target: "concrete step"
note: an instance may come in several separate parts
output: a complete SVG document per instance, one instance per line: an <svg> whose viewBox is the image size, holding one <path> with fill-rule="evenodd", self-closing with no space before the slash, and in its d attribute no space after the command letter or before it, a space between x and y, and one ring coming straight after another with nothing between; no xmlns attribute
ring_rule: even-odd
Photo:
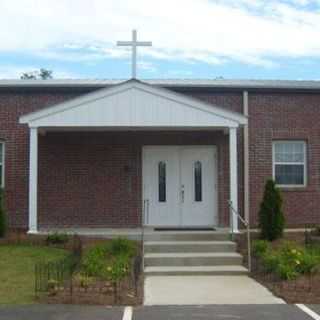
<svg viewBox="0 0 320 320"><path fill-rule="evenodd" d="M154 231L152 232L146 232L144 235L144 240L147 241L229 241L230 237L229 233L224 231Z"/></svg>
<svg viewBox="0 0 320 320"><path fill-rule="evenodd" d="M179 275L184 276L196 275L203 276L208 275L225 276L229 276L244 275L248 274L248 271L244 266L222 265L220 266L161 266L151 266L145 267L144 271L146 276L175 276Z"/></svg>
<svg viewBox="0 0 320 320"><path fill-rule="evenodd" d="M236 252L236 243L229 241L146 241L144 244L144 249L145 253L157 253L190 252Z"/></svg>
<svg viewBox="0 0 320 320"><path fill-rule="evenodd" d="M242 257L240 254L233 252L224 252L220 253L204 252L192 252L188 253L145 253L144 260L145 266L206 266L229 265L242 265Z"/></svg>

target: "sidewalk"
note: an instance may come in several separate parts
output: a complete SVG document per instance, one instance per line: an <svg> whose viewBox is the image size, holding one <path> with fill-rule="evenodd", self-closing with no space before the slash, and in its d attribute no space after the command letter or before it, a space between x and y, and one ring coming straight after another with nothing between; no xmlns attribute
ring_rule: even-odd
<svg viewBox="0 0 320 320"><path fill-rule="evenodd" d="M275 297L270 291L248 276L150 276L145 279L145 298L144 305L193 305L216 304L279 304L284 303L282 299Z"/></svg>

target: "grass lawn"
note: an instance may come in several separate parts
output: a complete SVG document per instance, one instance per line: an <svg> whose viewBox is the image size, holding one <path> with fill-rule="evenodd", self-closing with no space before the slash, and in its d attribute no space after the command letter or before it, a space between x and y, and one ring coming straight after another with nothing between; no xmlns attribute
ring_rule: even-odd
<svg viewBox="0 0 320 320"><path fill-rule="evenodd" d="M0 304L27 304L34 303L34 266L37 261L50 261L62 258L69 253L64 250L47 247L15 245L0 245Z"/></svg>

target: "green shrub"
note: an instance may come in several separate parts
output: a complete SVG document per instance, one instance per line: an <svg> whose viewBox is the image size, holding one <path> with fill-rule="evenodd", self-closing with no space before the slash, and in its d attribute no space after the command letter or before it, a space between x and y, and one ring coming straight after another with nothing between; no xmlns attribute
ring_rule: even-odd
<svg viewBox="0 0 320 320"><path fill-rule="evenodd" d="M279 190L276 186L274 180L269 180L266 182L263 200L260 206L259 217L259 225L261 229L261 238L267 240L272 241L277 239L282 236L285 223L285 219L282 210L282 198Z"/></svg>
<svg viewBox="0 0 320 320"><path fill-rule="evenodd" d="M301 263L298 267L299 272L303 274L308 274L312 273L316 270L317 266L320 266L320 261L319 257L314 255L307 252L305 252L302 259Z"/></svg>
<svg viewBox="0 0 320 320"><path fill-rule="evenodd" d="M0 238L5 236L5 235L7 228L7 224L5 212L4 205L4 193L3 189L0 189Z"/></svg>
<svg viewBox="0 0 320 320"><path fill-rule="evenodd" d="M315 228L315 232L317 236L320 236L320 225L317 225Z"/></svg>
<svg viewBox="0 0 320 320"><path fill-rule="evenodd" d="M53 233L48 235L46 239L47 246L48 245L55 245L64 244L68 242L69 240L69 235L62 233L55 232Z"/></svg>
<svg viewBox="0 0 320 320"><path fill-rule="evenodd" d="M293 280L297 278L299 274L292 265L285 263L281 263L281 262L277 265L276 272L281 279L286 280Z"/></svg>
<svg viewBox="0 0 320 320"><path fill-rule="evenodd" d="M132 257L136 255L137 250L136 246L134 242L125 238L116 238L108 242L107 247L107 251L109 255L116 256L123 255L125 256Z"/></svg>
<svg viewBox="0 0 320 320"><path fill-rule="evenodd" d="M89 276L98 277L116 282L128 275L131 269L131 260L137 253L137 248L134 241L132 241L122 238L117 238L91 248L84 255L82 261L82 271Z"/></svg>
<svg viewBox="0 0 320 320"><path fill-rule="evenodd" d="M253 255L257 257L262 257L270 248L270 244L265 240L254 240L252 246Z"/></svg>
<svg viewBox="0 0 320 320"><path fill-rule="evenodd" d="M302 274L309 274L315 272L319 270L320 262L320 255L318 251L313 249L306 249L299 246L292 242L283 242L278 249L270 249L265 251L260 257L266 271L271 273L272 272L278 275L282 279L287 280L291 280L296 278Z"/></svg>
<svg viewBox="0 0 320 320"><path fill-rule="evenodd" d="M106 248L105 244L101 244L103 245L97 245L91 248L86 252L85 253L82 259L82 268L88 276L93 276L95 277L104 276L104 271L106 264L107 259L106 258Z"/></svg>
<svg viewBox="0 0 320 320"><path fill-rule="evenodd" d="M279 259L278 255L274 252L270 250L271 251L266 252L262 257L262 261L265 268L266 272L273 273L271 272L276 272L279 264Z"/></svg>

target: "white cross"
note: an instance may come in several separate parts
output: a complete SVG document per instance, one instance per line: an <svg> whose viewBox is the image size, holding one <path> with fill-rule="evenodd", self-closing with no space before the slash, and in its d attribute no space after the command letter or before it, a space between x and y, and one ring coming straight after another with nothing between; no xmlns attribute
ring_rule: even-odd
<svg viewBox="0 0 320 320"><path fill-rule="evenodd" d="M137 60L137 47L140 46L152 46L152 42L148 41L137 41L137 32L138 31L134 30L132 32L132 41L119 41L117 42L117 46L131 46L132 48L132 78L136 79Z"/></svg>

